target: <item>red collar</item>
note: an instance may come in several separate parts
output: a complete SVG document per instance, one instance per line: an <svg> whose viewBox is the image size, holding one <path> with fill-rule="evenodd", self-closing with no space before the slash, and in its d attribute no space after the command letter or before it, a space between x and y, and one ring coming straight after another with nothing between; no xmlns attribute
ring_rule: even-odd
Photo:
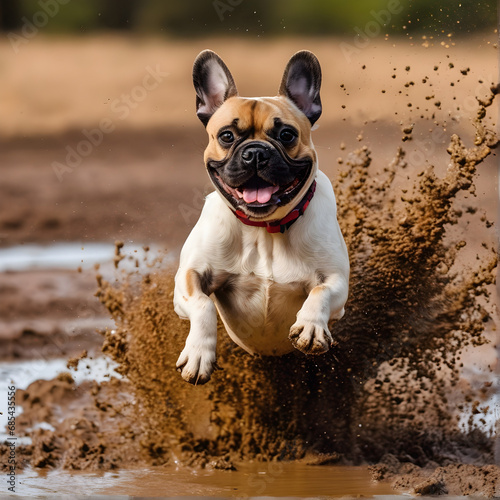
<svg viewBox="0 0 500 500"><path fill-rule="evenodd" d="M309 189L298 205L287 215L283 219L274 221L255 221L249 220L247 215L239 209L234 212L237 218L246 225L266 228L267 232L272 233L282 233L292 225L305 211L314 195L316 187L316 181L314 181Z"/></svg>

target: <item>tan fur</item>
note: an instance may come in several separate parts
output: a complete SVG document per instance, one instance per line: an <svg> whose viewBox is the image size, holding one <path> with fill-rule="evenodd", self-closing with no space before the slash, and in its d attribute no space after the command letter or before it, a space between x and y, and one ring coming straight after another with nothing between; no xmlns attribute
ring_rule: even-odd
<svg viewBox="0 0 500 500"><path fill-rule="evenodd" d="M213 115L207 126L207 132L209 136L209 143L204 154L204 160L212 159L221 160L227 155L227 150L221 147L217 140L217 136L220 129L232 124L234 120L238 118L238 129L243 131L254 130L248 140L267 140L268 136L265 132L274 126L274 118L280 118L284 123L295 126L299 132L299 139L296 146L286 152L293 158L302 158L309 155L316 163L316 153L312 144L309 121L303 114L292 108L288 99L282 96L272 97L253 98L231 97Z"/></svg>
<svg viewBox="0 0 500 500"><path fill-rule="evenodd" d="M243 131L251 130L253 133L249 136L248 141L257 140L267 141L269 137L266 132L274 126L274 118L279 118L286 124L294 126L299 132L297 144L287 150L288 155L295 159L302 159L308 157L313 158L313 164L317 165L317 155L312 142L310 122L290 100L283 96L275 97L248 98L238 97L231 97L214 113L207 126L207 132L209 136L209 143L204 154L205 163L210 160L221 160L229 153L222 147L217 139L218 133L222 128L232 124L238 118L238 130ZM258 220L278 220L284 218L297 201L293 200L289 203L281 206L267 218L263 218ZM316 174L316 168L313 168L307 181L294 199L298 200L303 197L309 188Z"/></svg>
<svg viewBox="0 0 500 500"><path fill-rule="evenodd" d="M193 295L195 286L197 283L198 279L198 275L194 270L190 269L186 272L186 287L187 295L191 297Z"/></svg>

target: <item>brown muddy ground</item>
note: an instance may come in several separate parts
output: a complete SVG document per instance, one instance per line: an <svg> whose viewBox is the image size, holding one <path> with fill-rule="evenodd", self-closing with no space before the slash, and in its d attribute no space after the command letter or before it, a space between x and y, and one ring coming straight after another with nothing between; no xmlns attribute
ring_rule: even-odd
<svg viewBox="0 0 500 500"><path fill-rule="evenodd" d="M36 39L15 56L5 43L0 58L5 73L0 90L0 124L0 246L30 243L124 241L140 245L156 243L176 253L195 222L208 186L201 160L206 134L194 116L190 72L197 51L210 46L227 61L243 95L273 94L288 56L302 47L315 51L322 64L324 114L314 135L321 166L336 186L341 224L350 249L353 271L349 312L334 330L339 343L332 355L311 359L293 355L278 359L252 358L233 346L221 330L218 356L222 369L205 388L188 386L173 369L188 328L172 311L172 272L148 269L148 262L139 262L138 274L117 271L116 280L101 280L100 296L117 325L104 333L104 352L115 360L127 379L75 384L70 375L35 382L16 396L24 411L18 419L17 432L31 436L33 444L19 448L20 467L90 471L179 464L190 467L229 470L253 460L295 460L317 464L371 464L374 479L391 482L397 491L421 494L500 494L499 468L495 465L495 438L475 422L460 429L456 419L466 410L488 419L499 409L484 407L498 387L493 372L498 373L493 284L496 242L497 178L492 136L472 126L480 107L475 95L486 103L498 72L494 34L465 42L377 41L347 62L336 39L307 39L274 41L208 40L189 43L122 38ZM0 354L2 361L57 357L73 358L67 369L73 369L85 349L91 358L99 354L106 311L95 296L95 271L28 270L2 274L0 284ZM75 148L106 117L116 126L76 167L55 173L54 162L64 164L69 148ZM133 101L126 118L113 109L142 82L148 68L160 68L161 82L143 98ZM464 375L460 365L482 364L484 374L472 380ZM491 129L496 128L496 107L488 106L482 122ZM30 430L42 421L53 428Z"/></svg>

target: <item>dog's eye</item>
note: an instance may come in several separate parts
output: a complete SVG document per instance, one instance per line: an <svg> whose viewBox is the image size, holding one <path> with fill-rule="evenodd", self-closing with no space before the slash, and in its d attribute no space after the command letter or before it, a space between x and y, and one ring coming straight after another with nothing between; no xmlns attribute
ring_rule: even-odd
<svg viewBox="0 0 500 500"><path fill-rule="evenodd" d="M234 142L234 134L230 131L225 131L218 135L218 137L220 142L221 142L225 145L228 145Z"/></svg>
<svg viewBox="0 0 500 500"><path fill-rule="evenodd" d="M296 134L293 130L289 129L284 129L280 132L279 136L279 140L283 143L285 144L289 144L291 143L295 140L296 136Z"/></svg>

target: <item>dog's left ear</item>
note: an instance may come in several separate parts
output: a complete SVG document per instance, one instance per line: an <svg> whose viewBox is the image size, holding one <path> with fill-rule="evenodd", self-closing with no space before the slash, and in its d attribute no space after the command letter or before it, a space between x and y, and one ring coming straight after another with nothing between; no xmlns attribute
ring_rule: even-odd
<svg viewBox="0 0 500 500"><path fill-rule="evenodd" d="M305 114L312 124L316 123L322 112L322 108L320 96L321 76L321 68L318 60L313 53L304 50L299 52L292 56L285 69L278 94L286 96L294 102L301 111Z"/></svg>
<svg viewBox="0 0 500 500"><path fill-rule="evenodd" d="M205 126L213 114L223 103L227 98L238 95L238 92L233 78L228 68L219 56L214 52L210 50L203 50L197 57L194 63L193 70L193 82L196 93L196 101L197 115Z"/></svg>

